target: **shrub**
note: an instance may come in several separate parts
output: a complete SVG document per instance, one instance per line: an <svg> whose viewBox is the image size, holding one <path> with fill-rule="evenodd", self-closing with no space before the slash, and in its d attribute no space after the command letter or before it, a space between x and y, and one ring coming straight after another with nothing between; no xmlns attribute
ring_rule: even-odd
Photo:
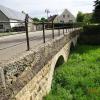
<svg viewBox="0 0 100 100"><path fill-rule="evenodd" d="M83 33L86 34L100 34L100 25L87 25L83 27Z"/></svg>

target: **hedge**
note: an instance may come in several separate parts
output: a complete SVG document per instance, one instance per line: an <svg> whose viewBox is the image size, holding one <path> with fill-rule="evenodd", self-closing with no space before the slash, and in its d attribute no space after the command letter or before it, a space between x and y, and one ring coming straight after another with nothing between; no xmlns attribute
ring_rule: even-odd
<svg viewBox="0 0 100 100"><path fill-rule="evenodd" d="M100 25L87 25L83 27L83 33L86 34L100 34Z"/></svg>

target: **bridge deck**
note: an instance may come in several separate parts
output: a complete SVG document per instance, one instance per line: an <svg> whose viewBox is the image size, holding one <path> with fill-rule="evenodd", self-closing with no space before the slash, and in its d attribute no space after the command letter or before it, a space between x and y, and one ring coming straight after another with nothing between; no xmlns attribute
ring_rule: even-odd
<svg viewBox="0 0 100 100"><path fill-rule="evenodd" d="M9 62L9 60L15 59L17 56L25 52L27 52L26 49L26 40L25 33L21 34L14 35L2 37L0 39L0 65L4 64L8 62ZM36 32L30 32L29 35L30 41L30 45L31 49L34 49L40 45L43 44L43 40L42 33L43 35L42 31L38 31ZM51 40L52 38L52 31L50 30L46 30L46 42ZM58 37L58 30L55 30L55 38ZM63 30L61 30L60 34L63 35ZM67 32L66 34L68 34Z"/></svg>

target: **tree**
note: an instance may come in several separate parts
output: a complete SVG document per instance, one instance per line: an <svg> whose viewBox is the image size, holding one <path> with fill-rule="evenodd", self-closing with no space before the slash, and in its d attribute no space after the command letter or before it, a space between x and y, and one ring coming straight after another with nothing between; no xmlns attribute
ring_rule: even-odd
<svg viewBox="0 0 100 100"><path fill-rule="evenodd" d="M84 25L87 24L91 23L92 17L92 13L86 13L78 12L77 17L77 22L82 22Z"/></svg>
<svg viewBox="0 0 100 100"><path fill-rule="evenodd" d="M43 17L41 18L41 22L47 22L47 19Z"/></svg>
<svg viewBox="0 0 100 100"><path fill-rule="evenodd" d="M78 21L76 22L83 22L84 16L85 15L81 12L78 12L76 20Z"/></svg>
<svg viewBox="0 0 100 100"><path fill-rule="evenodd" d="M84 14L84 17L83 22L86 24L90 24L92 21L92 13L88 13Z"/></svg>
<svg viewBox="0 0 100 100"><path fill-rule="evenodd" d="M95 7L93 14L93 18L94 22L100 23L100 0L96 0L94 3L96 4L94 5Z"/></svg>
<svg viewBox="0 0 100 100"><path fill-rule="evenodd" d="M39 19L35 17L36 18L33 18L34 23L35 22L39 22L40 20Z"/></svg>

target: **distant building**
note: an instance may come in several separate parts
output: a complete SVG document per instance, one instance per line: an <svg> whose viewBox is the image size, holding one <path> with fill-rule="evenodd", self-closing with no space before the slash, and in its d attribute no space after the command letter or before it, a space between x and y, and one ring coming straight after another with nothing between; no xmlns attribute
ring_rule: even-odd
<svg viewBox="0 0 100 100"><path fill-rule="evenodd" d="M66 8L63 13L61 15L57 15L51 16L49 17L48 21L51 21L49 22L54 21L56 23L63 23L61 22L67 23L71 23L76 21L75 17L70 13L72 12L69 12Z"/></svg>
<svg viewBox="0 0 100 100"><path fill-rule="evenodd" d="M20 12L15 11L9 8L5 7L1 5L0 6L0 21L14 22L26 21L25 20L25 14L24 14ZM12 28L17 27L24 27L25 29L25 24L24 23L20 24L22 23L0 23L0 30L1 32L10 31ZM35 28L36 27L31 26L34 24L29 24L29 31L32 31L33 30L34 32ZM30 22L31 20L31 22L34 20L29 19Z"/></svg>
<svg viewBox="0 0 100 100"><path fill-rule="evenodd" d="M56 15L52 15L54 16L50 16L48 19L49 22L55 21L53 20L58 16Z"/></svg>

